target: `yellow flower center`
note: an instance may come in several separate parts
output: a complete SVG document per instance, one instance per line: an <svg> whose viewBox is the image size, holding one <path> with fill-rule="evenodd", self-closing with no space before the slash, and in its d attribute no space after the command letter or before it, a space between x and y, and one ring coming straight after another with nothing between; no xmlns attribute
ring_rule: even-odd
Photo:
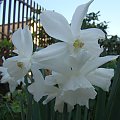
<svg viewBox="0 0 120 120"><path fill-rule="evenodd" d="M81 48L85 45L84 44L83 42L79 40L75 40L75 42L73 44L74 47L77 48Z"/></svg>
<svg viewBox="0 0 120 120"><path fill-rule="evenodd" d="M19 62L18 61L17 66L22 69L24 65L23 62Z"/></svg>

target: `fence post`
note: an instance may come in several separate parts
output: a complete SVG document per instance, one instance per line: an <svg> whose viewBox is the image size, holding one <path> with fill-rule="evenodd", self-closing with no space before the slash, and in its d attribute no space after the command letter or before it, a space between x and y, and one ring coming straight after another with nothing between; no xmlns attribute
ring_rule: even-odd
<svg viewBox="0 0 120 120"><path fill-rule="evenodd" d="M1 5L3 10L2 11L2 23L1 27L2 27L0 32L2 40L3 39L6 37L9 41L10 37L10 31L11 29L13 33L16 29L17 29L21 27L24 28L25 25L29 25L30 27L30 29L33 34L33 39L35 43L36 44L40 47L46 47L47 45L52 43L52 41L51 37L47 35L41 25L40 20L40 13L45 10L44 8L35 3L35 1L31 0L4 0L2 4Z"/></svg>
<svg viewBox="0 0 120 120"><path fill-rule="evenodd" d="M4 0L3 5L3 13L2 26L2 40L4 37L4 29L5 21L6 9L6 0Z"/></svg>

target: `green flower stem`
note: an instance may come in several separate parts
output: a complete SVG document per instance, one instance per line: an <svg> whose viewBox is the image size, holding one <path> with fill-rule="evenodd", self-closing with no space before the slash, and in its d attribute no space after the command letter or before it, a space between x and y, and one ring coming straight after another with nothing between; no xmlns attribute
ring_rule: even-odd
<svg viewBox="0 0 120 120"><path fill-rule="evenodd" d="M63 120L63 114L58 112L56 112L56 120Z"/></svg>
<svg viewBox="0 0 120 120"><path fill-rule="evenodd" d="M34 101L32 107L32 120L42 120L41 117L40 110L39 103L38 103Z"/></svg>
<svg viewBox="0 0 120 120"><path fill-rule="evenodd" d="M25 82L26 84L25 91L27 98L27 107L26 116L26 120L32 120L32 99L33 99L32 95L28 92L27 88L29 84L28 83L27 76L25 76Z"/></svg>
<svg viewBox="0 0 120 120"><path fill-rule="evenodd" d="M21 119L24 120L25 120L25 116L24 109L24 104L22 99L20 99L21 109Z"/></svg>
<svg viewBox="0 0 120 120"><path fill-rule="evenodd" d="M68 120L68 114L67 109L67 105L68 104L64 103L64 107L63 114L63 120Z"/></svg>
<svg viewBox="0 0 120 120"><path fill-rule="evenodd" d="M68 120L71 120L72 116L72 112L70 112L68 116Z"/></svg>
<svg viewBox="0 0 120 120"><path fill-rule="evenodd" d="M95 118L95 120L104 120L105 111L106 101L106 92L105 92L101 89L98 90L97 100L96 103L97 101L96 105Z"/></svg>
<svg viewBox="0 0 120 120"><path fill-rule="evenodd" d="M76 110L75 113L76 111L75 120L81 120L81 114L82 116L81 112L81 108L78 104L76 107Z"/></svg>
<svg viewBox="0 0 120 120"><path fill-rule="evenodd" d="M88 110L85 106L84 111L84 115L83 120L87 120L88 116Z"/></svg>
<svg viewBox="0 0 120 120"><path fill-rule="evenodd" d="M50 103L50 107L49 105L50 108L51 120L55 120L55 116L54 105L55 103L53 99Z"/></svg>

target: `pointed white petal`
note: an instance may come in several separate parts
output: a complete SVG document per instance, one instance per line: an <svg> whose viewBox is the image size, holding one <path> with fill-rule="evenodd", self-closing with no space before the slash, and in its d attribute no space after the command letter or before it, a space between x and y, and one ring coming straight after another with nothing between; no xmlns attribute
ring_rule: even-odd
<svg viewBox="0 0 120 120"><path fill-rule="evenodd" d="M83 20L87 13L89 5L94 1L92 0L87 3L82 5L81 5L77 7L74 14L73 15L71 23L71 29L73 34L75 38L78 38L80 35L80 30Z"/></svg>
<svg viewBox="0 0 120 120"><path fill-rule="evenodd" d="M73 39L71 29L70 31L70 27L66 19L61 14L51 11L47 11L49 10L42 12L40 15L40 19L43 26L43 27L49 36L50 35L52 37L57 39L60 40L67 42L71 41Z"/></svg>
<svg viewBox="0 0 120 120"><path fill-rule="evenodd" d="M41 68L48 69L52 70L56 72L63 73L63 74L70 71L72 69L66 64L67 63L63 61L67 58L66 57L65 55L61 55L59 56L58 56L55 58L43 61L39 62L40 69Z"/></svg>
<svg viewBox="0 0 120 120"><path fill-rule="evenodd" d="M98 39L105 39L105 34L102 30L95 28L91 28L89 29L81 30L80 33L80 40L82 40L84 44L84 49L85 49L93 56L99 56L100 54L101 52L102 54L103 49L99 47L101 46L98 44Z"/></svg>
<svg viewBox="0 0 120 120"><path fill-rule="evenodd" d="M57 52L56 55L55 52L57 51L57 47L53 47L53 48L56 48L56 50L54 49L54 51L52 54L49 49L48 52L46 48L46 51L44 48L43 51L44 49L46 53L44 55L44 51L43 54L40 55L40 51L39 50L39 54L38 52L39 55L34 55L36 56L33 55L33 59L34 63L38 65L39 67L39 69L49 69L57 72L64 73L69 71L72 69L66 64L65 60L66 62L66 58L68 55L66 51L65 53L66 49L60 50L58 54ZM52 48L52 47L51 45L51 50Z"/></svg>
<svg viewBox="0 0 120 120"><path fill-rule="evenodd" d="M38 51L33 54L32 58L36 60L34 61L40 62L41 61L48 60L52 58L56 58L55 57L60 55L66 52L67 50L67 48L66 43L62 42L58 42L58 43L53 44L43 49Z"/></svg>
<svg viewBox="0 0 120 120"><path fill-rule="evenodd" d="M0 68L0 72L3 72L1 73L2 77L2 78L0 82L3 83L7 83L8 81L9 85L10 92L14 92L14 91L16 88L18 84L17 85L17 81L13 80L15 79L9 75L7 71L7 68L1 67Z"/></svg>
<svg viewBox="0 0 120 120"><path fill-rule="evenodd" d="M16 48L19 52L19 54L23 55L24 53L24 45L25 47L24 42L24 37L23 32L21 28L18 29L18 30L13 33L12 38L12 42Z"/></svg>
<svg viewBox="0 0 120 120"><path fill-rule="evenodd" d="M0 72L2 73L0 73L2 77L0 82L3 83L5 83L13 79L14 78L10 78L12 77L8 74L7 70L8 69L4 67L0 67Z"/></svg>
<svg viewBox="0 0 120 120"><path fill-rule="evenodd" d="M46 94L44 88L45 90L44 86L45 87L42 83L38 82L36 82L32 83L32 84L28 86L28 91L34 96L34 100L37 102L44 96L48 95Z"/></svg>
<svg viewBox="0 0 120 120"><path fill-rule="evenodd" d="M117 58L119 56L113 56L115 55L111 56L99 57L94 58L96 59L91 59L86 62L86 64L84 64L84 65L81 69L82 74L85 74L83 75L87 74L92 71L96 69L102 65L108 62Z"/></svg>
<svg viewBox="0 0 120 120"><path fill-rule="evenodd" d="M13 93L18 85L17 81L11 80L12 81L8 81L9 85L10 92Z"/></svg>
<svg viewBox="0 0 120 120"><path fill-rule="evenodd" d="M24 40L24 44L25 46L24 51L26 56L31 56L33 52L33 45L32 36L28 26L26 26L23 30Z"/></svg>
<svg viewBox="0 0 120 120"><path fill-rule="evenodd" d="M14 33L12 36L12 41L14 45L17 49L20 55L27 56L31 56L33 51L33 46L32 37L30 31L28 30L28 26L26 26L23 30L20 28L15 32Z"/></svg>
<svg viewBox="0 0 120 120"><path fill-rule="evenodd" d="M35 82L38 82L39 84L39 82L43 84L44 84L44 79L42 74L38 68L38 66L31 65L33 66L31 68Z"/></svg>
<svg viewBox="0 0 120 120"><path fill-rule="evenodd" d="M93 71L87 75L87 78L91 83L92 84L101 88L105 91L109 91L109 87L111 83L111 79L114 75L114 69L107 69L103 68L99 68L97 69L94 71Z"/></svg>
<svg viewBox="0 0 120 120"><path fill-rule="evenodd" d="M10 77L8 73L4 75L1 80L1 83L8 83L9 85L10 92L14 92L16 88L18 85L17 81L13 79L15 78L11 77Z"/></svg>
<svg viewBox="0 0 120 120"><path fill-rule="evenodd" d="M55 93L57 90L57 88L53 86L49 86L44 84L40 82L36 82L35 80L35 82L28 86L28 91L34 96L34 100L37 102L44 96L48 95L53 96L55 96L53 95L57 93Z"/></svg>
<svg viewBox="0 0 120 120"><path fill-rule="evenodd" d="M32 70L34 81L32 84L28 86L28 91L34 96L34 100L37 102L44 96L47 94L44 92L45 88L43 75L41 73L39 69L37 69L37 66L32 66L31 70Z"/></svg>

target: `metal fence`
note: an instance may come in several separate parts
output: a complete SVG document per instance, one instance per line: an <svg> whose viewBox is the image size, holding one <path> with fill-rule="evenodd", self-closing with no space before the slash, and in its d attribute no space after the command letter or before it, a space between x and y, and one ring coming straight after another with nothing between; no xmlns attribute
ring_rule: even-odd
<svg viewBox="0 0 120 120"><path fill-rule="evenodd" d="M43 10L44 12L44 8L43 8L32 0L0 0L1 1L2 1L0 5L0 36L0 40L2 40L6 38L9 40L11 38L11 34L16 30L21 27L23 28L27 25L29 25L31 31L33 36L34 43L38 46L42 47L46 47L48 44L52 44L53 42L53 41L45 32L41 25L40 20L40 14Z"/></svg>

